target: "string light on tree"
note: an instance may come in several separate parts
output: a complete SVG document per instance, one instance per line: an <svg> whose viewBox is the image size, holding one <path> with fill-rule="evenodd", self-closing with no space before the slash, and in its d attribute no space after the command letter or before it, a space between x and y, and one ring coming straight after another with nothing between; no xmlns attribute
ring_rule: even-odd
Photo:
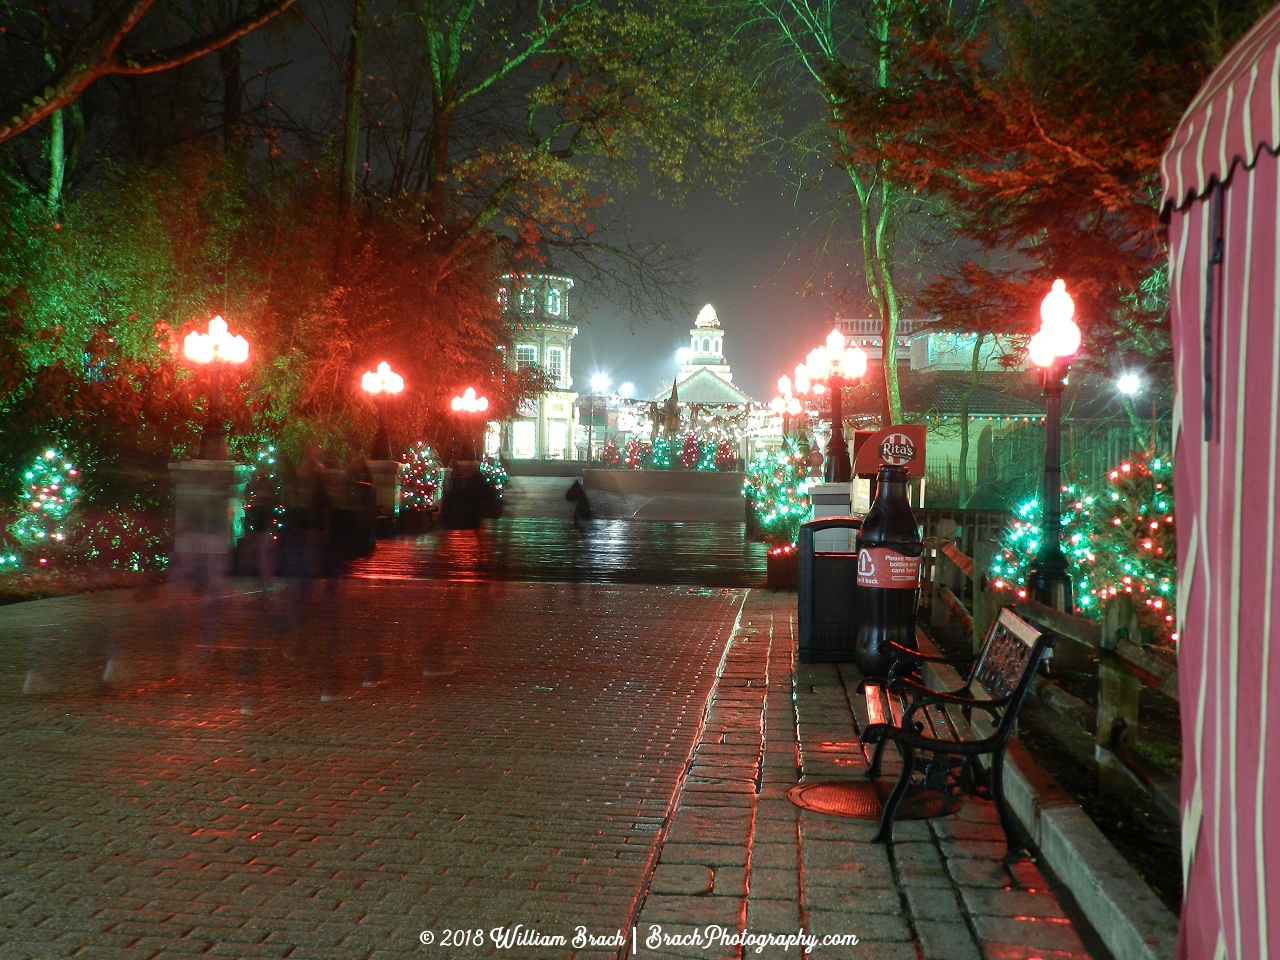
<svg viewBox="0 0 1280 960"><path fill-rule="evenodd" d="M66 523L80 492L75 485L79 472L75 466L53 449L48 449L32 463L23 476L25 487L21 495L21 513L9 530L21 546L38 553L38 563L45 564L49 562L48 552L66 542L68 535Z"/></svg>
<svg viewBox="0 0 1280 960"><path fill-rule="evenodd" d="M407 460L401 469L401 509L414 512L427 512L434 502L440 487L440 473L442 466L433 449L424 442L420 441L410 446L407 456Z"/></svg>
<svg viewBox="0 0 1280 960"><path fill-rule="evenodd" d="M787 439L777 450L762 450L756 454L748 465L744 485L744 494L751 505L764 541L774 547L797 544L800 525L808 518L810 504L808 496L807 455L794 440Z"/></svg>
<svg viewBox="0 0 1280 960"><path fill-rule="evenodd" d="M613 467L617 466L621 458L620 452L614 439L611 437L606 443L601 455L601 460L604 466L609 467Z"/></svg>
<svg viewBox="0 0 1280 960"><path fill-rule="evenodd" d="M640 468L648 455L647 445L635 438L631 438L626 443L624 457L624 462L628 468L634 470Z"/></svg>

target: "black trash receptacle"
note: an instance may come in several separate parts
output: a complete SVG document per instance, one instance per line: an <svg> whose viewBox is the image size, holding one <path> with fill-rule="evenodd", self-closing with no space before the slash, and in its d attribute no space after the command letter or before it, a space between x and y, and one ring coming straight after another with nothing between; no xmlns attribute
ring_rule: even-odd
<svg viewBox="0 0 1280 960"><path fill-rule="evenodd" d="M826 517L804 523L799 534L798 606L799 660L804 663L831 662L851 662L858 631L857 576L857 552L814 552L814 532L831 529L859 530L862 522L860 517Z"/></svg>

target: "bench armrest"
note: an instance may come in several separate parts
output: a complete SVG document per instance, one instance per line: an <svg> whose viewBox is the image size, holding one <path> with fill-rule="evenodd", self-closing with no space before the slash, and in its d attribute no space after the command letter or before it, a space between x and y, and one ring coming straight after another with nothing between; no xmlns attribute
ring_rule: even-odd
<svg viewBox="0 0 1280 960"><path fill-rule="evenodd" d="M993 714L1008 704L1010 697L988 700L980 700L960 691L938 691L909 678L899 678L895 683L894 693L909 689L913 695L913 704L919 702L922 706L931 703L949 703L969 707L978 707Z"/></svg>

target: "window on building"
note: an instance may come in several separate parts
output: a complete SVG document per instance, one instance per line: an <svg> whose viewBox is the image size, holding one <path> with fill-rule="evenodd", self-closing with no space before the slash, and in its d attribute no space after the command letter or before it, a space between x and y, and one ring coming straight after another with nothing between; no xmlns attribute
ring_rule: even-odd
<svg viewBox="0 0 1280 960"><path fill-rule="evenodd" d="M702 342L702 353L706 355L711 353L711 342L709 338L704 338Z"/></svg>
<svg viewBox="0 0 1280 960"><path fill-rule="evenodd" d="M560 316L562 309L562 297L560 291L553 287L548 290L546 301L546 308L549 315Z"/></svg>
<svg viewBox="0 0 1280 960"><path fill-rule="evenodd" d="M536 296L533 291L526 288L522 288L519 295L521 312L528 314L532 314L536 312L537 302Z"/></svg>
<svg viewBox="0 0 1280 960"><path fill-rule="evenodd" d="M562 348L551 347L547 349L546 360L546 371L557 387L563 387L564 369L564 352Z"/></svg>
<svg viewBox="0 0 1280 960"><path fill-rule="evenodd" d="M512 450L514 458L525 459L537 457L536 423L525 420L517 420L512 425Z"/></svg>
<svg viewBox="0 0 1280 960"><path fill-rule="evenodd" d="M548 456L554 459L565 459L567 450L568 440L567 422L560 420L548 422Z"/></svg>
<svg viewBox="0 0 1280 960"><path fill-rule="evenodd" d="M713 344L714 348L714 352L716 356L720 356L722 353L722 340L716 339Z"/></svg>
<svg viewBox="0 0 1280 960"><path fill-rule="evenodd" d="M537 364L538 360L538 348L534 345L516 345L516 365L518 369Z"/></svg>

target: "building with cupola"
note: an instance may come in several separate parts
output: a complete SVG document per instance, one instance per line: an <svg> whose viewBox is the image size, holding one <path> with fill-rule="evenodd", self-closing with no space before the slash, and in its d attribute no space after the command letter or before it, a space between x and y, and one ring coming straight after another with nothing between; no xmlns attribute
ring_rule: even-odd
<svg viewBox="0 0 1280 960"><path fill-rule="evenodd" d="M499 449L504 457L519 459L570 459L574 457L575 414L576 400L571 373L572 342L579 331L570 314L570 295L576 283L570 276L546 274L508 274L501 278L499 297L511 342L507 363L514 370L538 364L552 380L553 389L540 397L522 401L514 417L501 425Z"/></svg>
<svg viewBox="0 0 1280 960"><path fill-rule="evenodd" d="M732 372L725 353L725 332L712 305L708 304L701 309L689 331L690 345L680 350L680 371L674 385L680 403L704 405L737 405L750 403L752 399L732 383ZM665 400L670 397L672 390L666 390L656 399Z"/></svg>

